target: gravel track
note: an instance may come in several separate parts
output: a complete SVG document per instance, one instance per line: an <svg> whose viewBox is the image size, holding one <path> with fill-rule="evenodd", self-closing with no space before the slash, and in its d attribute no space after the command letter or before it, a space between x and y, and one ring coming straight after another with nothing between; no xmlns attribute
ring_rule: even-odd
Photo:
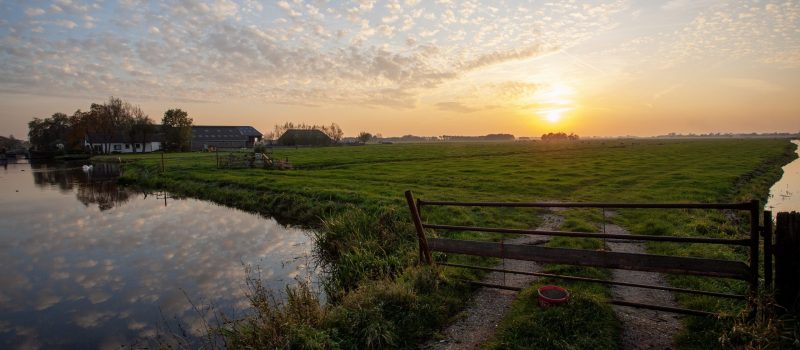
<svg viewBox="0 0 800 350"><path fill-rule="evenodd" d="M622 324L621 349L675 349L674 337L682 327L678 316L672 313L614 305L613 307ZM656 304L674 307L678 307L671 293L667 291L621 286L612 286L612 293L615 299L633 302ZM613 281L627 282L663 286L669 286L662 274L649 272L612 269ZM606 245L611 251L630 253L647 253L643 243L618 240L607 240ZM619 226L611 224L605 224L605 232L609 234L630 234L627 230Z"/></svg>
<svg viewBox="0 0 800 350"><path fill-rule="evenodd" d="M439 350L450 349L479 349L481 344L490 339L495 334L496 328L516 298L517 292L513 291L481 287L469 302L467 307L452 324L443 331L443 339L425 344L422 348ZM532 276L491 272L481 282L512 286L524 288L534 282L538 277ZM540 264L529 261L506 259L503 263L497 265L496 268L537 272L542 268ZM505 241L509 244L529 244L534 245L543 244L548 241L549 236L530 235ZM544 230L551 230L559 228L564 219L560 216L546 213L543 217L543 222L537 229Z"/></svg>

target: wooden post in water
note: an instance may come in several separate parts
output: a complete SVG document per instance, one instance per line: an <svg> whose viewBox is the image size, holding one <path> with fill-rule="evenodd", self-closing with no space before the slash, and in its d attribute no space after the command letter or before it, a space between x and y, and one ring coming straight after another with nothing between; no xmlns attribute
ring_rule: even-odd
<svg viewBox="0 0 800 350"><path fill-rule="evenodd" d="M423 226L416 203L410 190L406 190L405 194L415 227L417 234L419 248L420 262L425 262L430 265L432 261L430 250L425 235Z"/></svg>
<svg viewBox="0 0 800 350"><path fill-rule="evenodd" d="M782 212L777 214L775 256L775 276L776 302L790 312L798 311L798 301L800 301L800 257L800 223L800 213L796 212Z"/></svg>

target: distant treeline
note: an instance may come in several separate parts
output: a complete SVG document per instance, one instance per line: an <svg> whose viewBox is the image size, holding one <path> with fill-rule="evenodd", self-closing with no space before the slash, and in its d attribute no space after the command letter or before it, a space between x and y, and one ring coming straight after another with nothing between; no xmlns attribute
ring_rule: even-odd
<svg viewBox="0 0 800 350"><path fill-rule="evenodd" d="M563 132L554 133L550 132L552 133L543 134L540 138L544 141L553 141L574 140L578 140L579 136L573 133L567 134Z"/></svg>
<svg viewBox="0 0 800 350"><path fill-rule="evenodd" d="M10 151L15 150L27 148L25 146L25 142L16 139L13 135L9 135L9 137L0 136L0 152Z"/></svg>
<svg viewBox="0 0 800 350"><path fill-rule="evenodd" d="M795 138L800 137L800 132L796 133L779 132L767 133L754 133L756 132L748 133L711 133L697 134L691 133L687 134L675 133L674 132L670 134L654 136L657 138Z"/></svg>
<svg viewBox="0 0 800 350"><path fill-rule="evenodd" d="M378 141L383 142L475 142L498 141L515 141L515 136L511 134L489 134L482 136L461 136L453 135L431 136L424 136L406 135L398 137L377 137Z"/></svg>
<svg viewBox="0 0 800 350"><path fill-rule="evenodd" d="M489 134L482 136L457 136L445 135L441 136L442 141L515 141L515 136L511 134Z"/></svg>

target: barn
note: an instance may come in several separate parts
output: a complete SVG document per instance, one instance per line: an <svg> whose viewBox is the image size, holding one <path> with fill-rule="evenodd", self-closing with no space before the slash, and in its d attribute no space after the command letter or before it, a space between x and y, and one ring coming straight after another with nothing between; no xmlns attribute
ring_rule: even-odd
<svg viewBox="0 0 800 350"><path fill-rule="evenodd" d="M197 125L192 127L191 151L207 150L210 147L221 149L253 148L254 144L260 140L263 135L257 130L251 126L209 126Z"/></svg>
<svg viewBox="0 0 800 350"><path fill-rule="evenodd" d="M314 129L288 129L277 139L277 144L283 146L326 146L330 145L334 142L330 137L320 130Z"/></svg>

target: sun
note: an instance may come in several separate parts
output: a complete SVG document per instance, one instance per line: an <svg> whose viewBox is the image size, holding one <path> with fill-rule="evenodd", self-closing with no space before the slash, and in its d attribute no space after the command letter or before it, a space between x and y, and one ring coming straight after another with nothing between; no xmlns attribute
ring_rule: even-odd
<svg viewBox="0 0 800 350"><path fill-rule="evenodd" d="M566 107L562 108L551 108L541 109L536 112L541 117L546 121L552 124L556 124L562 120L565 113L569 112L573 108Z"/></svg>
<svg viewBox="0 0 800 350"><path fill-rule="evenodd" d="M562 121L566 113L570 112L574 107L574 103L572 98L574 94L574 90L570 87L561 83L555 83L539 91L533 95L533 102L539 106L535 113L543 120L551 124L556 124Z"/></svg>
<svg viewBox="0 0 800 350"><path fill-rule="evenodd" d="M560 110L551 110L546 113L545 118L547 121L554 124L560 121L562 116Z"/></svg>

